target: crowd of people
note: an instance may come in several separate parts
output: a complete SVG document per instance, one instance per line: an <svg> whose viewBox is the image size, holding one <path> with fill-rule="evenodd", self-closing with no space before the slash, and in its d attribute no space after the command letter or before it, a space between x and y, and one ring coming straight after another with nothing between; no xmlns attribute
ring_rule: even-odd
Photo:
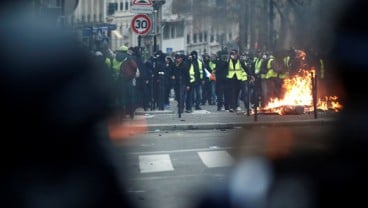
<svg viewBox="0 0 368 208"><path fill-rule="evenodd" d="M109 108L108 97L116 98L117 94L111 94L107 71L116 63L125 69L118 67L118 73L110 73L112 81L126 78L127 83L115 83L115 89L120 89L120 84L130 86L135 92L144 93L136 89L140 80L147 76L148 87L152 82L156 69L161 76L163 69L158 70L157 60L167 56L160 52L147 61L139 62L139 55L133 53L135 48L121 47L119 56L110 57L103 51L94 53L95 63L91 60L87 50L79 45L74 35L59 27L49 18L35 15L34 11L30 8L32 1L0 1L0 20L3 31L0 35L0 41L3 53L0 60L4 63L0 72L2 101L0 105L3 110L1 130L3 134L2 168L1 207L60 207L64 208L135 207L124 186L127 181L116 162L108 136L106 121ZM367 186L367 113L366 102L368 94L365 86L365 79L368 75L367 54L367 23L367 1L357 0L342 15L336 26L332 62L340 76L346 92L343 102L346 106L339 119L329 147L325 148L318 147L323 153L315 153L288 155L277 160L260 155L261 158L250 158L250 166L240 164L240 170L233 179L236 189L226 189L234 187L225 185L225 192L219 194L203 193L208 195L198 207L358 207L366 203L364 190ZM260 79L268 77L267 73L260 71L258 76L256 70L261 64L251 57L243 60L253 60L254 68L235 59L229 62L228 54L235 58L236 50L229 53L220 53L216 60L215 74L216 78L215 89L219 92L220 68L224 70L224 91L240 83L239 69L245 66L249 71L246 81L257 84ZM175 55L171 58L175 67L179 72L175 78L191 85L180 85L178 94L180 101L181 91L188 95L188 90L196 85L205 73L200 73L201 62L190 61L196 53L189 56ZM305 63L309 64L308 57L303 55L299 61L291 61L289 73L293 73L293 67ZM269 167L272 167L270 186L265 186L264 179L268 179ZM154 67L152 73L145 76L144 66ZM244 182L256 182L257 187L252 183L240 184L237 176L244 176ZM272 132L262 131L269 136L278 141ZM324 74L323 67L319 67L320 79ZM229 103L229 99L225 96L228 91L224 93L224 103ZM153 103L150 96L148 104ZM269 60L266 66L272 66ZM104 65L106 70L101 70ZM234 84L230 86L226 82Z"/></svg>
<svg viewBox="0 0 368 208"><path fill-rule="evenodd" d="M134 117L134 110L139 107L145 110L164 110L170 106L169 99L172 95L178 104L178 111L190 113L194 110L201 110L202 105L217 105L217 110L233 112L247 111L255 107L265 107L271 98L279 98L283 95L282 88L283 80L299 72L303 69L314 69L321 84L325 77L325 60L316 52L312 50L308 51L308 56L305 51L294 49L272 52L265 50L260 50L253 53L242 53L235 49L229 51L225 48L216 53L199 55L197 51L192 51L187 55L178 53L166 54L159 50L147 59L143 58L141 47L128 47L124 45L114 52L106 48L95 53L105 60L106 65L110 70L116 91L113 106L123 109L122 114Z"/></svg>

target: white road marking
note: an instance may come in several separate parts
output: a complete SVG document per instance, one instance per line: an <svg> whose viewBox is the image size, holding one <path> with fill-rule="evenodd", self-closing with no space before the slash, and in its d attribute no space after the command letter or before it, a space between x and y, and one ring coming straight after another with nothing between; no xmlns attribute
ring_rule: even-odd
<svg viewBox="0 0 368 208"><path fill-rule="evenodd" d="M139 164L140 172L143 173L161 172L168 171L172 171L174 170L169 154L159 154L157 155L140 155L139 158Z"/></svg>
<svg viewBox="0 0 368 208"><path fill-rule="evenodd" d="M155 151L148 151L136 152L132 152L126 153L129 155L139 155L156 154L167 154L178 153L193 152L206 151L210 151L214 149L210 147L208 148L202 148L184 149L169 150ZM239 148L241 148L244 146L234 147L219 147L218 145L217 150L227 150Z"/></svg>
<svg viewBox="0 0 368 208"><path fill-rule="evenodd" d="M198 152L198 154L202 161L208 168L221 167L231 166L232 165L234 161L227 151L208 151L204 152Z"/></svg>

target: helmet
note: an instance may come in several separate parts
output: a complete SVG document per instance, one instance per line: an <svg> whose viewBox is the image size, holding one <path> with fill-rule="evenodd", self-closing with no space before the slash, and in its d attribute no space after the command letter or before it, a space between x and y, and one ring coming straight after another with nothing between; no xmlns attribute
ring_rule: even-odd
<svg viewBox="0 0 368 208"><path fill-rule="evenodd" d="M129 48L127 46L123 45L119 47L121 48L118 49L118 51L127 52Z"/></svg>

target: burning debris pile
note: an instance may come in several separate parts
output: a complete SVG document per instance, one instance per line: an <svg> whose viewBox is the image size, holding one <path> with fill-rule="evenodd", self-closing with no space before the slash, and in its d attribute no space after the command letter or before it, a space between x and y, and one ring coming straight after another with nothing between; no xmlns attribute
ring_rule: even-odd
<svg viewBox="0 0 368 208"><path fill-rule="evenodd" d="M301 70L295 75L285 79L282 86L283 94L282 98L271 98L267 105L263 108L260 109L260 113L276 113L280 115L293 114L301 114L311 112L315 109L321 111L330 111L337 112L342 109L342 105L338 102L338 96L326 96L322 98L317 98L317 92L315 77L315 71L311 70Z"/></svg>

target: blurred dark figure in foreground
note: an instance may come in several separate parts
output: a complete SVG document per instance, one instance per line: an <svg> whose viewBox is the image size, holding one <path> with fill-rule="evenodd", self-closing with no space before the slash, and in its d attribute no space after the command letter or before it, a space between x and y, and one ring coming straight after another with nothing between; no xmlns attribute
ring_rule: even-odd
<svg viewBox="0 0 368 208"><path fill-rule="evenodd" d="M1 129L2 136L1 167L0 175L1 183L1 194L0 207L11 207L48 208L53 207L68 208L131 207L129 200L125 197L122 182L118 180L118 173L111 152L105 120L108 114L110 94L109 75L103 65L103 61L93 60L91 54L81 46L67 28L61 28L47 18L39 18L27 8L29 2L5 5L2 0L0 11L0 23L2 30L0 37L1 57L0 82L2 99L0 106L2 110L1 118L2 122Z"/></svg>
<svg viewBox="0 0 368 208"><path fill-rule="evenodd" d="M244 146L241 158L235 166L234 170L229 179L227 186L204 198L198 207L281 207L300 207L311 208L334 207L359 207L366 206L366 190L368 186L368 113L367 109L368 91L365 78L368 77L368 25L366 8L368 8L368 2L363 0L349 1L337 22L334 32L335 37L331 53L331 58L342 82L345 91L342 101L344 108L333 130L326 135L311 136L311 131L298 134L291 133L293 128L280 129L272 128L245 135L239 141L239 146ZM309 149L304 145L297 151L293 151L292 143L300 140L309 141L314 148ZM258 144L258 151L254 150Z"/></svg>

